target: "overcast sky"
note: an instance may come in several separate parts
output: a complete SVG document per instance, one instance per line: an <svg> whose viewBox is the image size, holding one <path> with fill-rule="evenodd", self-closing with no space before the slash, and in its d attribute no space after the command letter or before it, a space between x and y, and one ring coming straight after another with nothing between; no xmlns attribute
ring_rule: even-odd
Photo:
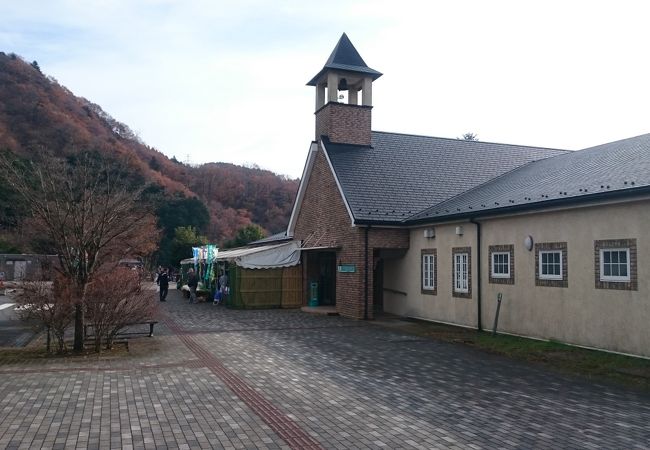
<svg viewBox="0 0 650 450"><path fill-rule="evenodd" d="M471 131L484 141L573 149L578 149L650 132L650 25L650 4L645 1L483 1L384 1L138 0L21 0L0 2L0 51L17 53L29 61L37 60L42 70L76 94L102 106L109 114L138 132L142 139L168 156L197 163L221 161L258 166L294 177L300 177L314 129L314 88L305 85L321 68L344 31L369 66L385 74L373 86L373 130L455 138Z"/></svg>

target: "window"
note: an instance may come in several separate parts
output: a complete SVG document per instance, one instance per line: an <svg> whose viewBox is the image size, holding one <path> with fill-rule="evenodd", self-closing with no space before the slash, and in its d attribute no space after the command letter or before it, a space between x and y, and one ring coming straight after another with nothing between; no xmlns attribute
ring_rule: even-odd
<svg viewBox="0 0 650 450"><path fill-rule="evenodd" d="M552 242L544 243L535 243L535 282L536 286L554 287L568 287L568 248L566 242Z"/></svg>
<svg viewBox="0 0 650 450"><path fill-rule="evenodd" d="M492 277L497 278L510 278L510 253L506 252L496 252L492 254Z"/></svg>
<svg viewBox="0 0 650 450"><path fill-rule="evenodd" d="M460 298L472 298L472 279L471 268L472 264L471 259L471 247L452 247L452 269L451 273L452 277L452 296Z"/></svg>
<svg viewBox="0 0 650 450"><path fill-rule="evenodd" d="M615 239L613 240L600 240L594 241L594 248L595 262L594 266L595 276L595 287L599 289L638 290L637 275L637 248L636 239Z"/></svg>
<svg viewBox="0 0 650 450"><path fill-rule="evenodd" d="M422 289L432 289L435 287L434 268L434 259L433 255L423 255L422 267L423 273L422 277L423 281Z"/></svg>
<svg viewBox="0 0 650 450"><path fill-rule="evenodd" d="M600 279L603 281L612 281L616 282L621 281L630 281L629 248L623 249L600 249L600 256L601 272Z"/></svg>
<svg viewBox="0 0 650 450"><path fill-rule="evenodd" d="M554 251L539 251L539 279L558 280L562 280L562 251L552 250Z"/></svg>
<svg viewBox="0 0 650 450"><path fill-rule="evenodd" d="M436 270L437 258L436 249L423 249L421 256L421 293L432 295L437 295L436 282Z"/></svg>
<svg viewBox="0 0 650 450"><path fill-rule="evenodd" d="M469 291L468 280L468 267L469 253L456 253L454 256L454 291L462 293L466 293Z"/></svg>
<svg viewBox="0 0 650 450"><path fill-rule="evenodd" d="M514 245L512 244L502 244L498 245L489 245L489 258L488 260L490 265L489 276L489 283L498 284L514 284L515 274Z"/></svg>

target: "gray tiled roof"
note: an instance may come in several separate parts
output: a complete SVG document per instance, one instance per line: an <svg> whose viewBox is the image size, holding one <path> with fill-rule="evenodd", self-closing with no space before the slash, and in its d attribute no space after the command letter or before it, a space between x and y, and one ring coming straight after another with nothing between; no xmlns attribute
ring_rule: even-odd
<svg viewBox="0 0 650 450"><path fill-rule="evenodd" d="M631 194L648 191L650 184L650 133L640 136L626 139L534 162L517 169L411 217L409 222L418 222L449 218L519 210L564 203L590 200L621 194Z"/></svg>
<svg viewBox="0 0 650 450"><path fill-rule="evenodd" d="M372 132L372 147L330 143L325 136L323 142L356 222L389 223L397 224L419 212L532 161L562 154L563 150L491 143L380 132Z"/></svg>
<svg viewBox="0 0 650 450"><path fill-rule="evenodd" d="M257 245L278 242L291 239L287 235L286 229L285 231L278 233L272 235L252 242L246 245Z"/></svg>
<svg viewBox="0 0 650 450"><path fill-rule="evenodd" d="M306 85L315 86L325 71L330 69L341 70L352 72L356 72L369 74L373 80L378 78L383 74L373 69L369 68L351 42L344 32L337 44L323 67Z"/></svg>

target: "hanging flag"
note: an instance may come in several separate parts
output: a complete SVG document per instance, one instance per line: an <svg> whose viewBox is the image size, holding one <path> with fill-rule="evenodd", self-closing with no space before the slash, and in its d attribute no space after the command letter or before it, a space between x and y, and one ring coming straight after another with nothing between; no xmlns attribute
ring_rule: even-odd
<svg viewBox="0 0 650 450"><path fill-rule="evenodd" d="M192 247L193 256L194 264L194 268L198 275L198 269L199 251L199 247Z"/></svg>

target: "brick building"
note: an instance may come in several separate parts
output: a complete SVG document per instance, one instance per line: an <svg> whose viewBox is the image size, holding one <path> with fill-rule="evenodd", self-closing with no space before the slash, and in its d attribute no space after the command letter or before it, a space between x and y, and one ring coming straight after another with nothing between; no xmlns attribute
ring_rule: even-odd
<svg viewBox="0 0 650 450"><path fill-rule="evenodd" d="M515 147L496 144L488 145L481 159L491 161L482 173L468 178L457 165L446 175L447 169L429 156L439 152L444 160L449 160L446 155L457 150L455 140L376 132L372 132L372 85L381 73L368 67L344 33L323 68L307 84L316 87L315 138L311 145L287 235L302 242L305 289L317 282L319 305L335 305L340 314L355 318L372 318L374 311L383 309L383 273L385 261L403 256L409 247L409 230L402 225L405 219L431 205L431 199L449 197L518 165L557 153L553 150ZM454 174L458 174L461 184L457 182L442 187ZM430 183L431 174L442 175ZM467 148L455 155L469 154ZM347 103L339 101L347 96Z"/></svg>
<svg viewBox="0 0 650 450"><path fill-rule="evenodd" d="M382 73L368 67L344 33L323 68L307 83L316 89L315 138L311 144L287 232L281 238L300 242L305 304L314 296L319 305L333 305L340 314L353 318L372 318L377 311L477 328L494 321L497 297L504 298L497 331L640 355L650 356L650 238L647 224L650 220L650 135L644 135L574 152L563 150L372 131L372 87Z"/></svg>

